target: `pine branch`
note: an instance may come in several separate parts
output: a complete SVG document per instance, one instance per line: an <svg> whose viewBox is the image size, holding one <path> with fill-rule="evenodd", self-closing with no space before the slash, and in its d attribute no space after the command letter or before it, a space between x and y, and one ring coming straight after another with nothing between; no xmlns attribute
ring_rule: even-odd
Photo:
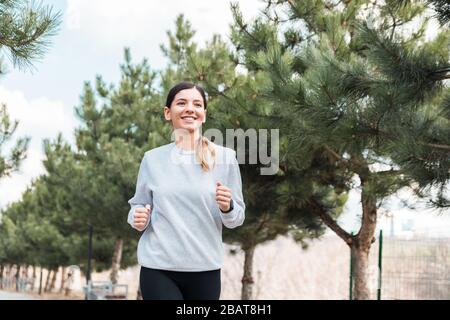
<svg viewBox="0 0 450 320"><path fill-rule="evenodd" d="M436 144L430 143L418 142L419 144L433 148L445 150L450 151L450 146L448 145Z"/></svg>
<svg viewBox="0 0 450 320"><path fill-rule="evenodd" d="M358 23L356 27L359 31L361 36L365 39L366 47L371 49L372 60L377 59L376 63L383 69L385 73L389 74L393 77L405 82L413 83L415 85L420 85L431 80L432 82L441 81L446 79L450 79L450 65L442 68L442 64L437 70L435 65L431 65L423 61L414 52L410 52L405 48L394 42L389 38L368 27L366 23ZM386 56L381 62L379 55L384 53ZM379 54L374 55L377 51Z"/></svg>
<svg viewBox="0 0 450 320"><path fill-rule="evenodd" d="M450 79L450 66L445 68L437 70L436 70L430 73L430 79L437 81L448 79Z"/></svg>
<svg viewBox="0 0 450 320"><path fill-rule="evenodd" d="M341 156L328 146L326 145L324 145L325 150L328 152L337 160L348 165L348 161L345 159L341 157Z"/></svg>
<svg viewBox="0 0 450 320"><path fill-rule="evenodd" d="M394 178L399 177L400 173L401 175L402 170L395 170L391 169L391 170L382 171L372 172L371 175L381 179L383 178L390 177Z"/></svg>
<svg viewBox="0 0 450 320"><path fill-rule="evenodd" d="M258 114L250 110L239 101L230 97L223 92L219 92L218 90L217 94L225 98L235 104L237 103L239 107L241 107L247 114L261 118L266 119L283 120L284 118L280 116L270 115L264 115ZM206 81L205 81L206 83L208 82Z"/></svg>
<svg viewBox="0 0 450 320"><path fill-rule="evenodd" d="M23 66L32 66L32 60L41 58L49 44L48 37L55 35L61 21L61 13L52 14L51 7L46 6L44 7L39 4L35 7L35 3L28 3L28 1L2 1L0 9L0 49L4 47L9 50L9 57L14 65L20 68Z"/></svg>
<svg viewBox="0 0 450 320"><path fill-rule="evenodd" d="M318 30L317 29L309 19L307 19L307 16L312 12L307 12L306 14L302 14L298 9L295 4L293 0L287 0L291 8L297 15L297 17L303 19L306 23L310 31L311 30L312 30L314 34L319 34Z"/></svg>
<svg viewBox="0 0 450 320"><path fill-rule="evenodd" d="M430 147L432 148L445 150L450 151L450 146L448 145L431 143L425 142L420 142L416 142L421 145ZM369 126L369 128L373 130L377 133L379 133L383 135L384 137L394 141L395 140L398 138L378 128L379 127L375 128L373 126Z"/></svg>
<svg viewBox="0 0 450 320"><path fill-rule="evenodd" d="M392 175L396 176L401 170L399 170L389 169L391 170L379 171L372 173L373 174L382 176L386 176L387 174L387 176Z"/></svg>
<svg viewBox="0 0 450 320"><path fill-rule="evenodd" d="M436 10L436 15L435 15L441 24L442 25L444 25L450 22L450 2L447 0L427 0L428 5L433 5L435 12Z"/></svg>
<svg viewBox="0 0 450 320"><path fill-rule="evenodd" d="M352 237L348 232L341 228L335 220L330 216L319 202L313 197L309 200L309 201L314 208L316 209L315 211L322 221L341 238L350 246L351 246L353 242L353 238Z"/></svg>
<svg viewBox="0 0 450 320"><path fill-rule="evenodd" d="M263 216L263 217L260 221L260 222L258 226L254 232L254 235L257 235L262 229L266 223L268 220L269 222L269 216L266 212Z"/></svg>
<svg viewBox="0 0 450 320"><path fill-rule="evenodd" d="M362 172L363 167L361 163L353 157L349 158L348 160L342 157L330 147L327 145L323 145L324 149L329 153L338 161L345 167L354 172L358 174Z"/></svg>
<svg viewBox="0 0 450 320"><path fill-rule="evenodd" d="M238 25L240 29L240 31L242 31L252 40L256 43L258 44L258 46L264 49L266 49L266 43L260 41L259 39L255 38L255 36L249 32L247 28L247 24L243 24L241 20L242 19L234 19L235 21ZM239 8L237 4L232 4L231 7L233 12L240 17L240 13Z"/></svg>

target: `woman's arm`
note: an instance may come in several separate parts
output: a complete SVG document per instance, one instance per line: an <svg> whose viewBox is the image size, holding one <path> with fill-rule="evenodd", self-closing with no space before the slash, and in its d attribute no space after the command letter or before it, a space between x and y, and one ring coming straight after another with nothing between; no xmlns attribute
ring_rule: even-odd
<svg viewBox="0 0 450 320"><path fill-rule="evenodd" d="M152 195L151 190L148 189L146 182L149 181L149 173L147 159L147 153L145 153L140 165L136 186L136 190L134 196L127 202L130 204L131 208L129 212L127 221L132 227L136 229L134 225L134 213L137 208L144 208L149 203L152 209L153 206L152 201ZM150 217L145 225L144 230L149 225Z"/></svg>
<svg viewBox="0 0 450 320"><path fill-rule="evenodd" d="M233 210L227 213L220 212L220 214L223 224L228 228L232 229L242 225L245 219L245 205L242 192L242 182L239 165L236 158L236 152L232 149L233 156L230 164L228 164L228 170L227 187L231 190L233 202Z"/></svg>

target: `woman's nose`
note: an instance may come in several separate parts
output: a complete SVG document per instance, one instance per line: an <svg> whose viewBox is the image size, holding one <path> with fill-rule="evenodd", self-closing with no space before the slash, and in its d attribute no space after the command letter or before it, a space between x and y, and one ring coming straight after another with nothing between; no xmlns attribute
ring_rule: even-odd
<svg viewBox="0 0 450 320"><path fill-rule="evenodd" d="M193 104L188 102L187 105L186 111L187 110L188 111L192 111L193 112L195 110Z"/></svg>

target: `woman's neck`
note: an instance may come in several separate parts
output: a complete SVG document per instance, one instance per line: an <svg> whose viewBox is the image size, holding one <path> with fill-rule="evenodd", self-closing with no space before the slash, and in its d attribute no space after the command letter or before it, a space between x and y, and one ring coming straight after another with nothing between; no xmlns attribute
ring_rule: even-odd
<svg viewBox="0 0 450 320"><path fill-rule="evenodd" d="M176 136L175 142L177 146L178 147L185 150L194 150L200 139L201 138L198 132L194 133L181 135Z"/></svg>

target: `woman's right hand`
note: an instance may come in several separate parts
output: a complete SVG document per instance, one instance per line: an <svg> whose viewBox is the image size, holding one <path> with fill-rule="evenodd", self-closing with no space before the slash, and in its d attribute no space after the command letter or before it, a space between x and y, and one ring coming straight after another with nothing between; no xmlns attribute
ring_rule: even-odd
<svg viewBox="0 0 450 320"><path fill-rule="evenodd" d="M134 219L133 222L134 226L138 231L142 231L144 230L151 215L151 208L149 204L148 204L143 208L136 208L134 215Z"/></svg>

